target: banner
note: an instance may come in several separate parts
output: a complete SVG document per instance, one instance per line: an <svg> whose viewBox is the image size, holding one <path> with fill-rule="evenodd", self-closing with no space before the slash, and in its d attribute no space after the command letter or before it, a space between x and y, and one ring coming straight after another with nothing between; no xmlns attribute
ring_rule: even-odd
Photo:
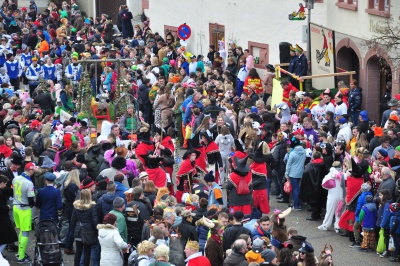
<svg viewBox="0 0 400 266"><path fill-rule="evenodd" d="M275 104L278 104L282 102L283 94L283 90L281 85L281 81L274 78L273 81L273 90L271 100L271 108L273 108ZM279 109L278 108L277 113L279 113Z"/></svg>
<svg viewBox="0 0 400 266"><path fill-rule="evenodd" d="M336 62L335 51L335 44L334 31L311 23L310 25L311 57L311 72L313 76L317 75L335 73ZM325 78L312 78L312 86L317 89L320 90L328 88L336 88L336 81L335 77L327 77Z"/></svg>
<svg viewBox="0 0 400 266"><path fill-rule="evenodd" d="M62 123L67 120L69 120L72 116L67 112L63 110L60 110L60 122Z"/></svg>

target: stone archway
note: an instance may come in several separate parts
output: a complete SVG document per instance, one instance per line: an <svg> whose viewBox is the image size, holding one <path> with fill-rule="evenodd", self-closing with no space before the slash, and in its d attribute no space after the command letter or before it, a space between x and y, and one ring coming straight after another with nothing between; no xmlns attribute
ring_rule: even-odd
<svg viewBox="0 0 400 266"><path fill-rule="evenodd" d="M356 71L356 75L352 75L354 76L352 77L359 81L360 68L360 64L359 59L355 51L350 47L343 46L343 47L339 49L337 53L337 57L336 66L342 69L349 71ZM350 76L344 76L339 78L344 81L348 84L350 83Z"/></svg>

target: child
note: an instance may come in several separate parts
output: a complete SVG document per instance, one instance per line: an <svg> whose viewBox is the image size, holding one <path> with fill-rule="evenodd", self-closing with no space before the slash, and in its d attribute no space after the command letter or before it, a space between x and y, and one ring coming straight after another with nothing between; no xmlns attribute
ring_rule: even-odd
<svg viewBox="0 0 400 266"><path fill-rule="evenodd" d="M372 197L372 193L370 192L371 188L369 182L367 183L362 183L361 188L362 192L357 201L357 204L355 214L355 220L356 220L353 227L354 231L355 242L349 247L352 247L357 248L361 247L360 243L361 241L361 237L359 231L360 226L361 224L359 220L359 218L360 212L362 208L366 203L366 196L371 195Z"/></svg>
<svg viewBox="0 0 400 266"><path fill-rule="evenodd" d="M379 207L378 212L377 227L380 227L384 232L384 241L386 246L386 250L381 254L380 253L380 257L387 257L389 253L388 248L389 237L390 223L390 215L391 217L390 209L390 205L392 202L391 196L388 190L384 189L382 189L379 193Z"/></svg>
<svg viewBox="0 0 400 266"><path fill-rule="evenodd" d="M378 189L381 182L382 182L381 177L379 166L379 161L374 161L372 166L371 181L373 191L376 193L377 189Z"/></svg>
<svg viewBox="0 0 400 266"><path fill-rule="evenodd" d="M254 240L253 243L251 250L247 252L245 256L247 260L248 263L254 262L259 263L263 263L264 261L264 260L261 255L261 253L263 250L263 246L264 242L262 239L258 238Z"/></svg>
<svg viewBox="0 0 400 266"><path fill-rule="evenodd" d="M399 226L400 220L400 203L395 202L397 203L394 203L390 204L390 210L392 214L390 220L390 234L394 241L395 249L395 255L389 259L392 262L399 262L400 260L400 224Z"/></svg>
<svg viewBox="0 0 400 266"><path fill-rule="evenodd" d="M232 148L234 147L234 139L230 133L230 132L229 128L225 125L224 124L221 128L221 132L217 137L215 141L217 144L219 148L223 164L224 171L220 173L220 184L218 185L223 185L224 183L224 175L228 170L228 162L227 164L229 154L232 152Z"/></svg>
<svg viewBox="0 0 400 266"><path fill-rule="evenodd" d="M373 197L372 195L368 195L365 197L366 203L361 209L359 216L359 222L362 226L363 234L363 240L361 246L360 251L368 251L368 248L369 249L373 250L375 246L375 226L377 218L377 212L376 205L373 201Z"/></svg>

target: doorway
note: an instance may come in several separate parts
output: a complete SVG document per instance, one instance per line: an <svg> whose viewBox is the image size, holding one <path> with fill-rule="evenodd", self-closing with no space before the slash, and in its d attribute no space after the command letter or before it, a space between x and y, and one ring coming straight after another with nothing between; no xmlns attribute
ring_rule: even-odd
<svg viewBox="0 0 400 266"><path fill-rule="evenodd" d="M213 45L215 46L215 50L218 51L218 41L224 39L225 35L225 27L224 25L216 24L217 23L213 24L210 23L209 26L210 40L210 44L208 45Z"/></svg>

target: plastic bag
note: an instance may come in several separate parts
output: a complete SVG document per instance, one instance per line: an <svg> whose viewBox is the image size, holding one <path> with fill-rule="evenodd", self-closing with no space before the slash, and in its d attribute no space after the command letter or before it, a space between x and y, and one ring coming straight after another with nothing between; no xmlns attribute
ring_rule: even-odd
<svg viewBox="0 0 400 266"><path fill-rule="evenodd" d="M389 242L388 250L391 251L395 251L395 247L393 237L390 237Z"/></svg>
<svg viewBox="0 0 400 266"><path fill-rule="evenodd" d="M187 139L191 139L192 135L192 129L188 124L186 127L186 134L185 138Z"/></svg>
<svg viewBox="0 0 400 266"><path fill-rule="evenodd" d="M384 236L384 229L381 228L379 234L379 238L376 250L379 253L383 253L386 249L386 245L384 239L385 241Z"/></svg>
<svg viewBox="0 0 400 266"><path fill-rule="evenodd" d="M285 193L290 194L292 191L292 186L290 182L288 181L286 181L284 185L284 189L283 187Z"/></svg>

